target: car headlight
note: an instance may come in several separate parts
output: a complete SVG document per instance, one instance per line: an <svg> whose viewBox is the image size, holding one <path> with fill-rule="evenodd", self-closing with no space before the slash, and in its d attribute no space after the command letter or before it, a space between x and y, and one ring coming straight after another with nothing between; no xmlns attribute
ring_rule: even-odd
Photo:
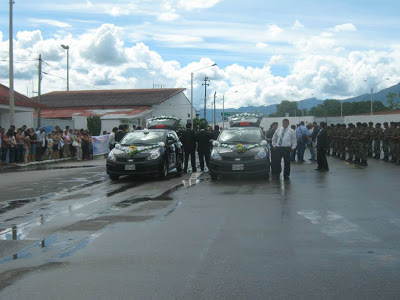
<svg viewBox="0 0 400 300"><path fill-rule="evenodd" d="M155 150L157 151L152 151L150 155L150 156L147 157L147 160L154 160L159 158L161 154L160 151L161 150Z"/></svg>
<svg viewBox="0 0 400 300"><path fill-rule="evenodd" d="M219 151L213 150L212 149L211 156L212 158L216 160L222 160L222 158L218 152Z"/></svg>
<svg viewBox="0 0 400 300"><path fill-rule="evenodd" d="M266 149L263 149L259 151L257 155L255 155L255 159L261 159L266 157L267 155L266 151L264 150Z"/></svg>
<svg viewBox="0 0 400 300"><path fill-rule="evenodd" d="M116 158L113 152L114 151L110 151L108 155L108 160L111 161L116 161Z"/></svg>

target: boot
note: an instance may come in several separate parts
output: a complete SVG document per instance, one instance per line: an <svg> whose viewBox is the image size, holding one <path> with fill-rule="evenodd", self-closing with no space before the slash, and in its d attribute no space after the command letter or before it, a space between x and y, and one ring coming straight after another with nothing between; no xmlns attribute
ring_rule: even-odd
<svg viewBox="0 0 400 300"><path fill-rule="evenodd" d="M393 158L389 161L392 163L396 163L397 161L396 157L391 157Z"/></svg>
<svg viewBox="0 0 400 300"><path fill-rule="evenodd" d="M359 165L360 164L360 160L357 158L353 160L353 164Z"/></svg>
<svg viewBox="0 0 400 300"><path fill-rule="evenodd" d="M387 156L383 156L385 157L381 160L387 162L389 161L389 157Z"/></svg>
<svg viewBox="0 0 400 300"><path fill-rule="evenodd" d="M366 166L364 167L368 166L367 160L361 160L363 161L359 164L362 166Z"/></svg>

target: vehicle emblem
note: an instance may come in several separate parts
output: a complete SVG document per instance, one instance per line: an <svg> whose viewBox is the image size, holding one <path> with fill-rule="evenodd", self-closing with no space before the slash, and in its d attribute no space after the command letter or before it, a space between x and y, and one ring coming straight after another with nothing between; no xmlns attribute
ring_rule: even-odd
<svg viewBox="0 0 400 300"><path fill-rule="evenodd" d="M241 161L241 158L236 158L235 161Z"/></svg>
<svg viewBox="0 0 400 300"><path fill-rule="evenodd" d="M128 159L128 162L133 162L135 160L131 159Z"/></svg>

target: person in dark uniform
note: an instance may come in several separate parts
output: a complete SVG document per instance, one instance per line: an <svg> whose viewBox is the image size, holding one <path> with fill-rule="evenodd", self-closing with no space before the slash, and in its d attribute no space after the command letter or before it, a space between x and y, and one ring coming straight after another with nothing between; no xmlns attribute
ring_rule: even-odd
<svg viewBox="0 0 400 300"><path fill-rule="evenodd" d="M318 165L316 170L321 171L329 171L329 168L328 163L326 158L327 148L329 147L328 140L327 131L325 122L321 122L320 125L320 130L317 136L317 163Z"/></svg>
<svg viewBox="0 0 400 300"><path fill-rule="evenodd" d="M214 127L213 136L213 140L217 140L220 133L219 126L220 125L215 125Z"/></svg>
<svg viewBox="0 0 400 300"><path fill-rule="evenodd" d="M197 172L196 165L195 150L196 152L196 137L195 133L191 128L192 124L188 123L186 126L187 130L183 132L181 136L181 141L183 145L184 151L185 160L184 163L184 172L187 173L189 156L190 154L192 168L192 172Z"/></svg>
<svg viewBox="0 0 400 300"><path fill-rule="evenodd" d="M126 133L126 131L124 131L124 125L119 125L118 131L115 134L115 143L120 143L120 142L125 135Z"/></svg>
<svg viewBox="0 0 400 300"><path fill-rule="evenodd" d="M204 171L204 159L205 161L208 169L209 168L210 150L210 141L213 137L206 131L205 130L205 126L206 125L202 124L200 126L200 130L196 137L197 143L197 150L199 158L201 171Z"/></svg>

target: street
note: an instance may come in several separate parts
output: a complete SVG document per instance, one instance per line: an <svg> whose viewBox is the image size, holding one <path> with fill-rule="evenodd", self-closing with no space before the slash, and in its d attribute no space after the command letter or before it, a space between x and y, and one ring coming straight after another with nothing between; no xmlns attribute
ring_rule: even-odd
<svg viewBox="0 0 400 300"><path fill-rule="evenodd" d="M326 298L395 299L400 296L400 215L398 174L400 166L370 159L368 168L358 167L334 158L328 158L330 172L315 172L316 164L308 162L308 156L306 164L293 163L290 179L226 178L211 182L208 173L178 174L173 170L166 179L121 177L119 182L111 182L105 174L104 159L82 162L65 162L31 170L0 173L1 196L0 201L0 298L5 299L294 299Z"/></svg>

